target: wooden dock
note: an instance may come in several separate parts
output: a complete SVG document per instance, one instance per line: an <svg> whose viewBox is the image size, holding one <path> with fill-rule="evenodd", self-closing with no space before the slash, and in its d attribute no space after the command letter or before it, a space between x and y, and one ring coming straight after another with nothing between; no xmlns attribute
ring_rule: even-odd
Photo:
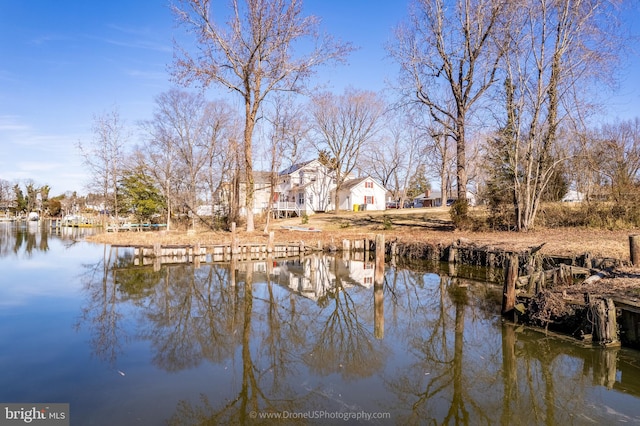
<svg viewBox="0 0 640 426"><path fill-rule="evenodd" d="M269 258L285 258L298 256L317 251L317 247L307 246L302 243L279 243L272 246L262 243L246 243L238 244L235 248L232 244L209 245L196 244L192 245L142 245L134 246L112 245L111 248L133 248L134 266L151 265L158 267L163 264L192 263L197 266L202 263L224 263L229 262L233 259L242 261L261 260Z"/></svg>

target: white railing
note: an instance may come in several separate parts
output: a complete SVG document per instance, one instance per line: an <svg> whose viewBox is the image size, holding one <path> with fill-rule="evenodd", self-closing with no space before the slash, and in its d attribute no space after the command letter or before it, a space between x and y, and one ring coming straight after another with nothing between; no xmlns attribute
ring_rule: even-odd
<svg viewBox="0 0 640 426"><path fill-rule="evenodd" d="M299 210L299 207L298 207L296 202L277 202L272 204L272 209L282 211L295 211Z"/></svg>

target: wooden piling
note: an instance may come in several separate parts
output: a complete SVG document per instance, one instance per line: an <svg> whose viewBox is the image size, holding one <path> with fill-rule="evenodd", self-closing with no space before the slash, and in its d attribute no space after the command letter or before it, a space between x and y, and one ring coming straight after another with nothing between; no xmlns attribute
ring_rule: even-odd
<svg viewBox="0 0 640 426"><path fill-rule="evenodd" d="M231 231L232 235L231 237L232 243L231 252L232 256L239 253L238 243L238 239L236 229L236 223L232 221L231 226Z"/></svg>
<svg viewBox="0 0 640 426"><path fill-rule="evenodd" d="M629 236L630 258L631 262L633 266L640 266L640 234L633 234Z"/></svg>
<svg viewBox="0 0 640 426"><path fill-rule="evenodd" d="M384 301L383 284L378 284L377 281L374 285L374 337L377 339L384 339Z"/></svg>
<svg viewBox="0 0 640 426"><path fill-rule="evenodd" d="M275 235L274 232L275 231L270 231L268 236L267 251L269 253L273 253Z"/></svg>
<svg viewBox="0 0 640 426"><path fill-rule="evenodd" d="M384 335L384 306L383 289L384 279L385 257L385 236L382 234L377 234L375 238L375 261L374 284L374 337L377 339L383 339Z"/></svg>
<svg viewBox="0 0 640 426"><path fill-rule="evenodd" d="M518 273L519 259L517 254L512 254L507 261L507 266L505 269L505 277L503 291L502 310L502 314L505 315L513 311L515 307L516 295L516 284L518 277Z"/></svg>
<svg viewBox="0 0 640 426"><path fill-rule="evenodd" d="M457 244L458 243L454 242L450 245L449 249L448 260L449 263L454 263L456 262L457 250Z"/></svg>
<svg viewBox="0 0 640 426"><path fill-rule="evenodd" d="M374 283L382 285L384 281L385 252L385 236L382 234L377 234L375 238L375 272Z"/></svg>
<svg viewBox="0 0 640 426"><path fill-rule="evenodd" d="M620 343L617 324L615 304L610 297L605 299L599 299L592 301L589 307L593 324L592 338L594 343L609 347L612 346L619 346Z"/></svg>

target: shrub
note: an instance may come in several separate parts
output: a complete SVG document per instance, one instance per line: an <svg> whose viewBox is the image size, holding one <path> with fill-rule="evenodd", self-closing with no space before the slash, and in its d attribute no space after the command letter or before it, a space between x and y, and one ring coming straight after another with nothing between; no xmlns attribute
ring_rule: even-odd
<svg viewBox="0 0 640 426"><path fill-rule="evenodd" d="M456 228L461 229L465 229L469 228L472 224L470 219L468 215L468 204L467 200L458 199L451 205L450 210L450 216L453 223Z"/></svg>
<svg viewBox="0 0 640 426"><path fill-rule="evenodd" d="M385 230L389 230L393 229L393 224L391 220L388 216L383 216L383 229Z"/></svg>

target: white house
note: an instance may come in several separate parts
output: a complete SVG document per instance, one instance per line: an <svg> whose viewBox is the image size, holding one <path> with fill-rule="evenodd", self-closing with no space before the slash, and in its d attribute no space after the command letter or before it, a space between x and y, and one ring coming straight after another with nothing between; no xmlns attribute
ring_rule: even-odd
<svg viewBox="0 0 640 426"><path fill-rule="evenodd" d="M284 170L279 173L279 182L276 188L273 203L274 210L281 213L290 212L300 215L326 211L334 209L336 182L335 173L324 165L318 159L294 165ZM339 210L354 210L355 205L357 209L364 208L371 210L384 210L386 189L378 182L370 177L356 178L350 174L345 180L338 194Z"/></svg>
<svg viewBox="0 0 640 426"><path fill-rule="evenodd" d="M336 186L335 173L318 160L312 160L307 162L296 164L278 173L277 181L272 194L271 174L267 172L254 172L254 213L265 212L270 206L276 214L281 216L288 215L303 216L334 209L334 197ZM372 210L385 210L385 190L383 186L372 178L356 178L352 175L348 175L339 193L339 205L342 210L352 210L355 205ZM218 210L224 209L224 201L229 198L230 187L226 184L215 197L218 201ZM244 206L245 194L244 181L240 181L240 204ZM211 210L216 211L216 202Z"/></svg>
<svg viewBox="0 0 640 426"><path fill-rule="evenodd" d="M338 192L338 201L340 210L385 210L385 201L386 189L374 179L370 177L363 177L361 178L350 179L345 181Z"/></svg>
<svg viewBox="0 0 640 426"><path fill-rule="evenodd" d="M275 189L273 204L274 210L278 212L292 212L299 216L303 214L311 214L332 209L331 190L335 188L335 176L333 172L317 160L312 160L307 162L296 164L280 172L278 178L278 183Z"/></svg>
<svg viewBox="0 0 640 426"><path fill-rule="evenodd" d="M570 190L562 197L562 202L580 202L584 201L585 195L584 197L584 193L579 192L575 190Z"/></svg>

